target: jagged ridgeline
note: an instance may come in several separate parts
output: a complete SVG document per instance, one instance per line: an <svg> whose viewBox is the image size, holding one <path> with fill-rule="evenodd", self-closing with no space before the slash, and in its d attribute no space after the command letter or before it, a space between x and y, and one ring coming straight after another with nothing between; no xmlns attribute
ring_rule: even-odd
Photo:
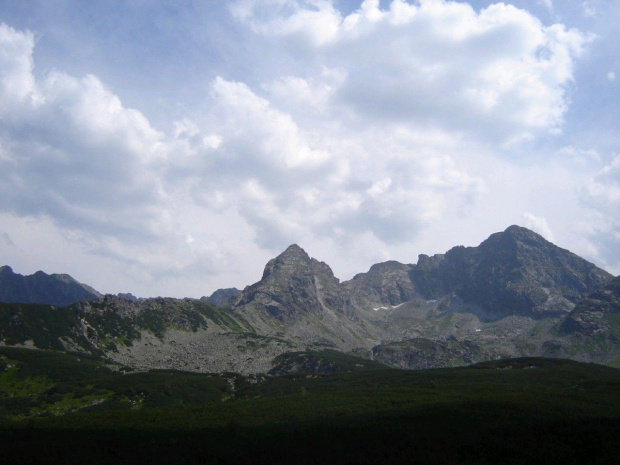
<svg viewBox="0 0 620 465"><path fill-rule="evenodd" d="M427 368L466 365L487 360L524 356L548 356L619 365L620 318L618 279L569 251L557 247L528 229L513 226L493 235L476 247L455 247L444 254L419 257L415 265L390 261L374 265L347 282L340 282L327 264L310 257L299 245L293 245L267 263L261 280L243 290L223 289L204 299L130 299L112 296L98 297L62 308L5 303L0 310L0 335L3 344L62 350L91 352L136 368L176 368L207 372L235 371L242 373L267 372L276 366L288 367L293 371L317 365L308 358L281 358L288 353L323 353L338 351L401 368ZM1 281L3 292L10 287Z"/></svg>
<svg viewBox="0 0 620 465"><path fill-rule="evenodd" d="M0 271L0 302L11 303L23 303L46 304L58 306L67 306L82 300L92 300L103 296L90 286L80 283L67 274L55 274L49 275L41 271L28 276L15 273L9 266L1 266Z"/></svg>

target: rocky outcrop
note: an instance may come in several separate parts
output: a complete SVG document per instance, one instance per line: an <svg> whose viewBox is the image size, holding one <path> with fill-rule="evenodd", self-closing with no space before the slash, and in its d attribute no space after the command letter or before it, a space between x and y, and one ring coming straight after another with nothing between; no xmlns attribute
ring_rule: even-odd
<svg viewBox="0 0 620 465"><path fill-rule="evenodd" d="M117 297L127 300L127 301L136 302L138 301L138 298L131 293L119 293L118 292Z"/></svg>
<svg viewBox="0 0 620 465"><path fill-rule="evenodd" d="M588 337L603 336L609 338L616 343L620 343L620 276L613 279L610 283L594 292L577 304L575 308L567 317L563 322L561 329L563 333L568 334L579 333Z"/></svg>
<svg viewBox="0 0 620 465"><path fill-rule="evenodd" d="M357 274L352 280L342 283L350 297L350 304L358 308L374 308L386 306L395 306L408 301L416 297L420 294L412 280L410 274L414 266L402 264L396 261L390 261L373 265L367 273Z"/></svg>
<svg viewBox="0 0 620 465"><path fill-rule="evenodd" d="M462 366L494 358L491 354L487 353L477 345L469 341L459 341L453 338L447 340L435 341L424 338L416 338L377 346L372 349L373 359L389 366L406 369L422 369L437 368L449 366Z"/></svg>
<svg viewBox="0 0 620 465"><path fill-rule="evenodd" d="M328 265L308 256L306 252L297 245L291 245L280 255L267 263L261 281L246 288L237 299L231 310L233 314L240 316L263 334L287 338L310 347L333 347L343 349L349 349L360 346L371 346L374 339L371 332L361 324L357 313L347 312L347 293Z"/></svg>
<svg viewBox="0 0 620 465"><path fill-rule="evenodd" d="M233 287L233 288L218 289L209 296L203 296L200 300L208 302L214 305L219 307L228 304L232 303L232 300L238 296L242 292L238 289Z"/></svg>
<svg viewBox="0 0 620 465"><path fill-rule="evenodd" d="M328 265L309 257L307 253L297 245L291 245L282 254L267 263L261 281L245 289L240 300L236 303L235 308L258 305L265 309L269 315L284 323L295 319L301 315L310 315L319 316L324 310L341 311L344 306L344 296L339 282Z"/></svg>

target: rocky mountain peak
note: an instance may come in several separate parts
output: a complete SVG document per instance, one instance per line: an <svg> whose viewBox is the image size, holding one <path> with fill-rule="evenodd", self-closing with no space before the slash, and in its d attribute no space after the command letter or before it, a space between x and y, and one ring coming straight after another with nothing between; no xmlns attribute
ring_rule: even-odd
<svg viewBox="0 0 620 465"><path fill-rule="evenodd" d="M378 263L371 266L368 273L372 274L388 272L390 271L403 269L403 267L408 269L412 265L405 265L397 261L391 260L384 262Z"/></svg>
<svg viewBox="0 0 620 465"><path fill-rule="evenodd" d="M294 256L300 256L309 257L305 250L298 245L296 244L292 244L285 249L285 251L280 254L281 257Z"/></svg>
<svg viewBox="0 0 620 465"><path fill-rule="evenodd" d="M273 274L294 274L302 269L311 265L311 259L307 253L300 247L296 244L293 244L278 256L268 262L264 270L262 280L266 280Z"/></svg>
<svg viewBox="0 0 620 465"><path fill-rule="evenodd" d="M611 279L611 275L576 255L551 243L538 234L520 226L511 226L504 231L493 234L477 247L454 247L444 254L431 257L422 254L411 273L412 280L421 294L429 298L437 298L441 296L455 296L466 304L481 309L485 318L497 318L512 314L537 316L566 314L571 311L576 302Z"/></svg>
<svg viewBox="0 0 620 465"><path fill-rule="evenodd" d="M516 253L519 251L537 249L546 250L557 247L540 235L524 227L513 225L506 229L505 231L493 234L486 240L481 243L479 247L480 251L491 251L496 252L500 251L504 254L509 253Z"/></svg>
<svg viewBox="0 0 620 465"><path fill-rule="evenodd" d="M537 283L545 288L556 287L562 287L568 291L567 298L574 301L611 280L612 276L608 273L569 251L558 247L541 236L525 228L517 226L511 226L505 232L494 234L481 244L478 249L483 265L479 271L499 277L505 277L511 281L520 280Z"/></svg>
<svg viewBox="0 0 620 465"><path fill-rule="evenodd" d="M522 239L527 238L536 238L534 239L542 238L542 236L527 228L517 225L511 225L503 232L497 233Z"/></svg>
<svg viewBox="0 0 620 465"><path fill-rule="evenodd" d="M350 294L353 305L363 309L375 308L388 305L398 305L411 299L418 294L414 285L411 281L409 273L410 273L414 265L406 265L396 261L389 261L372 265L368 272L358 274L351 280L343 284Z"/></svg>
<svg viewBox="0 0 620 465"><path fill-rule="evenodd" d="M291 245L284 252L267 263L261 280L245 289L234 304L233 311L243 312L247 319L253 325L262 325L261 321L257 320L257 311L267 313L262 321L270 317L274 317L281 322L295 321L305 315L312 315L317 316L328 309L332 311L340 311L344 306L344 296L338 279L334 277L332 270L328 265L310 257L299 245Z"/></svg>

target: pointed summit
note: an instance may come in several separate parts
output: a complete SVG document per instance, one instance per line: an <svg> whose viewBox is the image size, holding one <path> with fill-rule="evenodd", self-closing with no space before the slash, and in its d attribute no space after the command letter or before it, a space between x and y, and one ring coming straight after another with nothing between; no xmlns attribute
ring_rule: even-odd
<svg viewBox="0 0 620 465"><path fill-rule="evenodd" d="M483 249L488 248L494 248L498 247L504 249L511 250L515 247L542 247L544 248L555 247L553 244L537 233L521 226L512 225L504 231L493 234L487 239L480 244L479 248Z"/></svg>
<svg viewBox="0 0 620 465"><path fill-rule="evenodd" d="M536 232L524 227L516 225L512 225L503 232L498 234L500 234L514 238L516 240L521 241L550 242L545 238L540 234L536 233Z"/></svg>
<svg viewBox="0 0 620 465"><path fill-rule="evenodd" d="M296 244L293 244L288 247L279 255L273 260L280 262L288 263L293 262L298 262L309 263L312 259L305 250Z"/></svg>
<svg viewBox="0 0 620 465"><path fill-rule="evenodd" d="M280 255L285 255L300 254L307 255L307 254L303 248L302 248L297 244L293 244L289 246L285 249L285 251Z"/></svg>
<svg viewBox="0 0 620 465"><path fill-rule="evenodd" d="M311 315L314 319L326 312L341 312L344 305L344 296L339 282L328 265L311 258L299 245L293 244L281 254L267 263L261 280L245 289L233 310L243 313L245 318L253 325L267 331L281 327L282 323L296 322L303 318Z"/></svg>
<svg viewBox="0 0 620 465"><path fill-rule="evenodd" d="M282 253L267 263L261 281L245 288L230 310L244 319L257 333L288 339L304 345L317 343L321 346L340 347L349 350L360 346L360 342L369 341L376 341L367 328L361 325L357 317L348 314L348 292L334 275L330 267L325 263L312 258L297 244L293 244Z"/></svg>
<svg viewBox="0 0 620 465"><path fill-rule="evenodd" d="M299 270L300 267L310 267L311 259L307 253L295 243L275 258L269 261L265 267L263 274L262 280L264 280L274 273L282 273L286 274L295 273L295 269Z"/></svg>
<svg viewBox="0 0 620 465"><path fill-rule="evenodd" d="M511 225L502 233L497 233L500 234L525 235L534 236L540 236L540 235L529 229L518 225Z"/></svg>

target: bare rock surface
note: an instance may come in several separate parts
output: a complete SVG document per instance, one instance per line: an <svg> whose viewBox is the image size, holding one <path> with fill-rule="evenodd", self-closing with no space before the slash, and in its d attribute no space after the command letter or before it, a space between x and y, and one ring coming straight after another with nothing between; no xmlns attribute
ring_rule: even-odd
<svg viewBox="0 0 620 465"><path fill-rule="evenodd" d="M620 365L620 279L524 228L514 226L493 235L476 247L455 247L444 254L430 256L420 255L416 264L403 264L393 261L378 264L341 284L327 264L310 257L302 248L295 244L267 263L261 280L241 291L231 289L212 294L216 306L210 300L160 298L138 299L108 295L89 301L83 300L65 308L23 303L0 303L0 340L2 344L50 350L85 351L139 369L168 368L204 372L267 373L277 357L290 352L334 350L364 356L398 368L425 368L460 365L498 358L525 356L549 356ZM12 270L2 267L0 274L10 275Z"/></svg>

